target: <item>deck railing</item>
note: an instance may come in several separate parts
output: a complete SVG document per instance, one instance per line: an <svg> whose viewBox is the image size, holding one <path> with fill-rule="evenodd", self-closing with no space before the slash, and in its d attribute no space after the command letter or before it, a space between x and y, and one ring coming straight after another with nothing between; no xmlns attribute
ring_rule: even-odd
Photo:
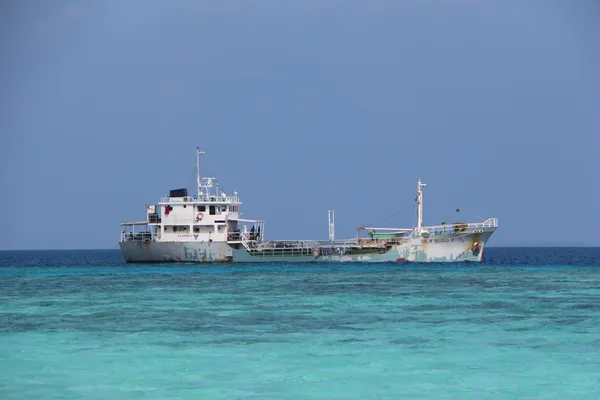
<svg viewBox="0 0 600 400"><path fill-rule="evenodd" d="M277 240L275 241L270 241L258 244L257 248L260 249L311 249L316 247L317 241L299 240Z"/></svg>
<svg viewBox="0 0 600 400"><path fill-rule="evenodd" d="M261 241L262 237L261 233L257 232L230 232L227 236L227 240L230 241L236 242L247 241Z"/></svg>
<svg viewBox="0 0 600 400"><path fill-rule="evenodd" d="M376 245L391 244L400 244L408 240L408 236L404 237L398 237L376 238L360 238L358 241L359 244L363 245L373 245L378 246Z"/></svg>
<svg viewBox="0 0 600 400"><path fill-rule="evenodd" d="M197 202L208 203L240 203L239 195L224 196L220 195L218 196L214 195L210 196L202 195L200 196L172 197L161 197L160 200L161 203L193 203Z"/></svg>
<svg viewBox="0 0 600 400"><path fill-rule="evenodd" d="M432 230L452 230L458 227L470 228L474 229L483 228L494 228L498 227L498 218L490 218L482 222L474 223L470 223L456 222L451 224L431 226L424 226L423 229Z"/></svg>
<svg viewBox="0 0 600 400"><path fill-rule="evenodd" d="M154 239L154 235L150 232L141 232L137 233L129 232L121 232L121 242L140 242L153 241Z"/></svg>
<svg viewBox="0 0 600 400"><path fill-rule="evenodd" d="M489 218L481 224L484 227L498 227L498 218Z"/></svg>

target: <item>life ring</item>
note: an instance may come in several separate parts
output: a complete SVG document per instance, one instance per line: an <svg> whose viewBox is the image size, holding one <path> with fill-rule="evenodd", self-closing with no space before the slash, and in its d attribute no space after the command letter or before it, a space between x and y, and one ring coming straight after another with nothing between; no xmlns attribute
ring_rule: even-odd
<svg viewBox="0 0 600 400"><path fill-rule="evenodd" d="M201 221L203 217L203 213L197 213L196 217L196 221Z"/></svg>

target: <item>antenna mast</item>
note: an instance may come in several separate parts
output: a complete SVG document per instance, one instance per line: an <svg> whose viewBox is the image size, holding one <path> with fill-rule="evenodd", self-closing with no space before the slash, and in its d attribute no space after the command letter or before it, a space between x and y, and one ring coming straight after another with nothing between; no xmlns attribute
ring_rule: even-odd
<svg viewBox="0 0 600 400"><path fill-rule="evenodd" d="M201 151L200 150L198 146L197 149L197 190L198 198L200 198L201 194L201 185L200 166L200 156L205 153Z"/></svg>
<svg viewBox="0 0 600 400"><path fill-rule="evenodd" d="M418 219L418 223L417 227L419 231L421 230L423 222L423 197L422 188L426 186L426 184L422 183L421 179L419 178L418 177L417 194L417 207Z"/></svg>
<svg viewBox="0 0 600 400"><path fill-rule="evenodd" d="M334 221L335 215L335 211L333 210L328 210L329 231L329 240L333 242L335 239L335 219Z"/></svg>

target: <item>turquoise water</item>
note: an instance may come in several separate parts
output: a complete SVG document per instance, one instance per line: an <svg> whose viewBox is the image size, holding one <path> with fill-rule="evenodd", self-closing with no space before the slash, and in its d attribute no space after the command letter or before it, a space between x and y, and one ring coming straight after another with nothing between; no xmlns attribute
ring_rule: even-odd
<svg viewBox="0 0 600 400"><path fill-rule="evenodd" d="M0 399L392 399L599 399L600 391L600 249L586 249L490 249L483 265L372 265L178 266L126 266L116 251L65 252L0 252Z"/></svg>

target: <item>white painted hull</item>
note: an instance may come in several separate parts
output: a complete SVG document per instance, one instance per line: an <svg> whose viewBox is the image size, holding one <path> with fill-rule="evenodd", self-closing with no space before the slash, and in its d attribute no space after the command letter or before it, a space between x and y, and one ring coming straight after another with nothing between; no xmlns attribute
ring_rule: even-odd
<svg viewBox="0 0 600 400"><path fill-rule="evenodd" d="M121 242L120 245L123 256L128 263L161 263L182 262L193 263L216 262L231 262L231 247L225 242L213 242L209 244L208 242Z"/></svg>
<svg viewBox="0 0 600 400"><path fill-rule="evenodd" d="M413 238L402 244L392 246L387 252L374 254L341 254L344 250L332 248L328 254L321 253L308 256L278 254L277 252L266 255L252 255L244 248L236 249L224 242L120 242L121 250L127 262L132 263L168 263L173 262L196 263L211 263L226 262L245 263L258 262L262 263L271 262L423 262L481 262L484 248L495 228L491 228L482 233L469 233L435 236L426 239L421 237ZM480 244L478 249L473 248L474 243Z"/></svg>

